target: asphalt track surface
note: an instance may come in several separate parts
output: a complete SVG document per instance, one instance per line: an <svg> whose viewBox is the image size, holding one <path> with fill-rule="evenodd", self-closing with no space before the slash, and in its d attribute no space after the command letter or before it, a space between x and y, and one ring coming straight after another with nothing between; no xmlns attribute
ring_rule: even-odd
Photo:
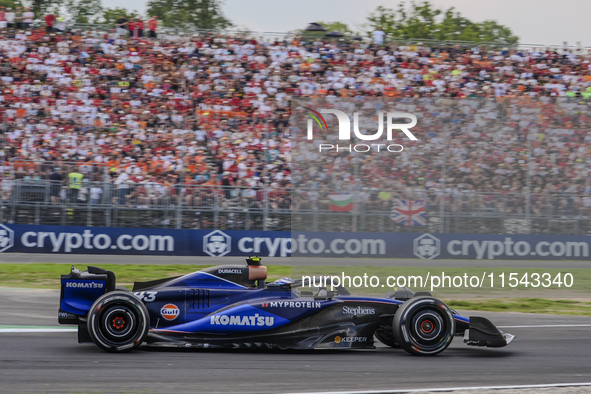
<svg viewBox="0 0 591 394"><path fill-rule="evenodd" d="M518 336L509 347L495 349L466 347L458 337L447 350L438 356L426 358L413 357L400 350L379 346L376 350L291 352L269 351L174 350L141 348L129 354L109 354L90 344L82 345L77 343L75 331L63 333L7 333L1 329L7 325L59 326L56 321L59 292L52 290L0 289L0 393L32 392L45 393L121 393L217 393L221 392L260 393L412 389L591 382L591 317L556 316L510 313L481 313L499 326L510 326L503 329Z"/></svg>
<svg viewBox="0 0 591 394"><path fill-rule="evenodd" d="M591 261L531 260L438 260L371 258L335 258L263 257L264 265L315 266L388 266L415 267L436 267L447 268L470 267L484 267L545 268L584 268L591 269ZM16 253L6 253L0 255L0 263L66 263L76 265L126 264L173 264L196 265L244 264L244 257L226 257L156 256L128 255L124 256L112 255L95 255Z"/></svg>

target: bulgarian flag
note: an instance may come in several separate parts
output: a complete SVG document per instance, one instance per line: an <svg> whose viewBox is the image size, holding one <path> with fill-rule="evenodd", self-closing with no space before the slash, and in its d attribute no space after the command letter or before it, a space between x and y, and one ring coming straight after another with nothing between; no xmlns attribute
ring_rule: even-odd
<svg viewBox="0 0 591 394"><path fill-rule="evenodd" d="M330 200L329 207L330 210L336 212L345 212L353 210L353 194L332 194L328 196Z"/></svg>

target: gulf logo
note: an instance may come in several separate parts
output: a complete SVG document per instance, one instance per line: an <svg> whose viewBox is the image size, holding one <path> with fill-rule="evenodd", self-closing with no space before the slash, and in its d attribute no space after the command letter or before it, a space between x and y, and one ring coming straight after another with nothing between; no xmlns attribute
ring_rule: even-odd
<svg viewBox="0 0 591 394"><path fill-rule="evenodd" d="M175 319L179 316L180 312L179 308L176 305L172 304L166 304L161 308L160 312L162 317L167 320L171 321Z"/></svg>

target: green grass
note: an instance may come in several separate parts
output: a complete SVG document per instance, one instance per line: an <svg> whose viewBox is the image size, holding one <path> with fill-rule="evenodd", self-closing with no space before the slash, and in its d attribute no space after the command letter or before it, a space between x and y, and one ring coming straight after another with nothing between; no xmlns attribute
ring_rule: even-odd
<svg viewBox="0 0 591 394"><path fill-rule="evenodd" d="M482 288L439 288L432 291L433 295L447 301L450 307L458 309L488 311L506 311L536 313L591 315L591 303L586 301L591 299L591 270L585 269L492 268L482 267L459 268L411 267L387 267L359 266L340 267L328 266L269 266L269 280L285 277L301 278L302 275L336 275L361 276L365 274L380 277L380 283L385 284L387 276L415 276L438 275L461 276L465 275L481 277L486 272L486 279ZM0 265L0 287L59 289L60 275L70 273L70 264L46 264L42 263L26 264L9 263ZM208 267L209 265L110 264L109 264L102 264L101 267L116 273L118 284L131 288L134 281L145 281L182 275ZM516 272L519 279L526 273L549 273L553 279L559 273L571 273L575 281L570 288L553 284L547 288L540 286L535 288L521 284L515 288L508 287L508 273ZM393 289L379 286L378 288L351 288L352 294L358 294L378 296ZM431 291L429 285L421 287L406 285L416 291ZM499 275L505 272L505 287L501 288ZM488 274L493 273L494 281L492 288ZM82 270L86 268L85 264L80 264L76 267Z"/></svg>
<svg viewBox="0 0 591 394"><path fill-rule="evenodd" d="M481 296L487 296L496 294L505 295L509 293L522 293L525 298L528 292L555 292L566 291L570 293L580 293L582 297L591 296L591 270L585 269L490 268L485 267L453 268L415 267L333 266L268 266L269 280L286 276L300 279L304 275L334 275L361 276L365 274L369 277L376 276L380 279L380 287L351 288L352 292L363 294L380 294L390 290L386 284L387 276L420 276L425 278L428 272L431 277L444 275L453 277L465 275L481 277L486 273L484 284L480 288L462 287L443 287L431 289L429 283L413 283L405 285L416 291L431 291L438 294L459 294ZM35 263L29 264L8 263L0 265L0 286L9 287L42 288L58 288L60 275L70 273L70 264L55 264ZM101 267L114 272L120 285L130 285L135 281L145 281L182 275L205 268L211 265L188 265L174 264L170 265L150 264L102 264ZM520 284L514 288L509 286L508 273L517 273L517 278L521 279L525 273L535 273L549 273L553 279L558 274L571 273L574 279L572 287L559 286L553 283L548 287L538 286L537 288ZM505 272L505 282L502 288L499 276ZM76 266L81 270L87 268L83 263ZM493 273L494 281L491 285L489 274Z"/></svg>
<svg viewBox="0 0 591 394"><path fill-rule="evenodd" d="M71 264L50 264L38 263L28 264L9 263L0 265L0 287L36 288L43 289L59 289L60 281L60 275L68 274L71 269ZM101 264L101 268L112 271L116 274L118 285L122 285L130 288L134 281L146 281L182 275L205 268L211 265L175 265L137 264ZM287 266L276 266L269 269L269 279L275 279L284 276L290 276L291 268ZM87 269L85 264L80 264L75 267L81 270Z"/></svg>
<svg viewBox="0 0 591 394"><path fill-rule="evenodd" d="M591 302L583 302L571 300L552 300L537 298L525 298L521 299L508 299L486 300L476 302L461 300L454 300L445 302L452 308L457 309L482 311L505 312L517 312L547 314L576 315L591 316Z"/></svg>

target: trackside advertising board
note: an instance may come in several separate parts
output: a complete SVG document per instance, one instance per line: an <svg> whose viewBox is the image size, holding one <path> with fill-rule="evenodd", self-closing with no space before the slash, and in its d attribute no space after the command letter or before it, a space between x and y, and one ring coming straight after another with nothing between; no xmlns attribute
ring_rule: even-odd
<svg viewBox="0 0 591 394"><path fill-rule="evenodd" d="M591 236L577 236L469 234L363 233L337 233L213 230L179 230L136 228L114 228L0 224L0 253L60 253L83 254L210 256L214 257L256 255L270 257L334 257L448 259L517 260L521 259L574 260L589 260Z"/></svg>

